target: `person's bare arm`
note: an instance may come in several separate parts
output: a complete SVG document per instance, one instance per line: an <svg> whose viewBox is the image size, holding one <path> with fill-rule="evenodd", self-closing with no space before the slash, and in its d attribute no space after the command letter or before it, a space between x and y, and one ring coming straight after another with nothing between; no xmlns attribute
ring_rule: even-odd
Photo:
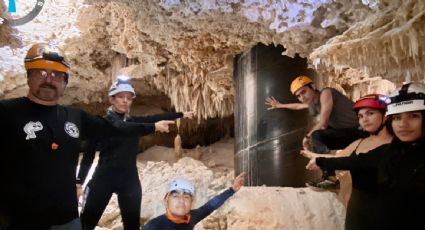
<svg viewBox="0 0 425 230"><path fill-rule="evenodd" d="M304 149L300 151L300 154L309 159L315 158L318 157L333 157L336 155L332 154L319 154L311 151L307 149Z"/></svg>
<svg viewBox="0 0 425 230"><path fill-rule="evenodd" d="M353 151L355 151L356 148L359 144L361 140L362 139L359 139L353 142L348 146L342 150L338 152L333 156L335 157L343 157L350 156Z"/></svg>
<svg viewBox="0 0 425 230"><path fill-rule="evenodd" d="M268 110L279 109L285 109L296 110L307 109L308 107L308 105L307 104L299 103L281 103L272 96L267 98L265 104L271 106L267 108Z"/></svg>
<svg viewBox="0 0 425 230"><path fill-rule="evenodd" d="M235 192L239 191L240 188L244 185L245 181L246 172L243 172L241 173L236 177L232 186L233 191Z"/></svg>
<svg viewBox="0 0 425 230"><path fill-rule="evenodd" d="M319 157L331 158L334 157L342 157L349 156L356 148L361 140L362 139L358 139L342 150L338 152L335 154L321 154L315 153L306 149L301 150L300 153L302 155L307 158L311 159Z"/></svg>

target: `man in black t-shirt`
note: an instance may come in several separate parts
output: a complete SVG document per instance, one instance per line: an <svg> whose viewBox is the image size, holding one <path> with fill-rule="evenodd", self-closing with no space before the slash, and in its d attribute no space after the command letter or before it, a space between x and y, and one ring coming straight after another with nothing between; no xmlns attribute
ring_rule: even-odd
<svg viewBox="0 0 425 230"><path fill-rule="evenodd" d="M155 131L168 132L168 125L174 121L161 121L154 124L147 124L116 121L110 122L100 117L93 116L81 110L58 105L58 101L61 97L67 85L70 67L60 50L52 44L40 43L32 46L26 55L25 64L29 89L27 97L6 100L0 101L0 160L0 174L2 178L2 186L0 190L0 229L82 229L78 216L78 204L75 183L75 173L78 160L79 148L81 139L114 136L133 136L144 135Z"/></svg>

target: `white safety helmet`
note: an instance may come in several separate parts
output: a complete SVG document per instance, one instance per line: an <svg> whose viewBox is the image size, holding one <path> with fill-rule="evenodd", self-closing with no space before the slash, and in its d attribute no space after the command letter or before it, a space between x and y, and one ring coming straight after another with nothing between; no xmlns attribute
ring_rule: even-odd
<svg viewBox="0 0 425 230"><path fill-rule="evenodd" d="M132 85L129 77L122 75L120 76L118 76L115 82L111 85L108 96L113 96L121 92L129 92L133 94L133 98L134 98L136 94L134 89Z"/></svg>
<svg viewBox="0 0 425 230"><path fill-rule="evenodd" d="M189 181L185 179L174 179L169 185L167 189L167 193L170 193L174 191L182 191L182 192L190 194L193 197L195 193L195 189L192 183Z"/></svg>
<svg viewBox="0 0 425 230"><path fill-rule="evenodd" d="M400 88L396 89L390 96L390 100L388 101L387 110L387 115L391 115L406 112L425 110L425 83L410 83L404 85Z"/></svg>

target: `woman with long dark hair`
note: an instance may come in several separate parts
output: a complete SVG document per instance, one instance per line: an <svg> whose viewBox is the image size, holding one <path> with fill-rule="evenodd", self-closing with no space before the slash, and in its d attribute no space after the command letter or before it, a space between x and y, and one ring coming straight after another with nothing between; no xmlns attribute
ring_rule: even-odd
<svg viewBox="0 0 425 230"><path fill-rule="evenodd" d="M385 118L386 107L384 102L387 97L379 94L370 94L360 98L355 102L353 109L357 114L360 126L362 129L370 134L369 136L355 141L342 151L335 155L328 154L328 155L314 153L307 150L302 150L301 154L310 159L317 157L338 157L349 156L356 159L361 154L367 154L374 151L381 151L386 148L393 138L385 126L386 119ZM370 205L376 200L377 188L375 181L377 174L368 170L360 170L352 169L350 171L352 178L352 192L347 206L346 221L346 229L361 229L362 224L369 216Z"/></svg>
<svg viewBox="0 0 425 230"><path fill-rule="evenodd" d="M410 83L404 85L392 93L387 105L388 129L395 137L388 147L380 151L362 155L356 158L349 157L333 158L312 158L307 166L308 169L328 168L346 170L357 170L365 172L369 170L377 175L375 182L377 189L377 194L376 201L371 204L371 208L368 212L370 217L359 229L416 229L423 224L423 215L421 211L425 205L425 143L424 136L425 124L424 120L425 112L425 84L421 83Z"/></svg>

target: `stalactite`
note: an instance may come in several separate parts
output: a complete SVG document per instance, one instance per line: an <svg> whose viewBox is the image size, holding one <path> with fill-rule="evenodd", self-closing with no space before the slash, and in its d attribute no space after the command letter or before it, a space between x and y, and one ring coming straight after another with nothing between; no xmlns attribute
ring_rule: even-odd
<svg viewBox="0 0 425 230"><path fill-rule="evenodd" d="M175 159L177 159L177 160L181 158L182 158L183 154L182 142L181 138L179 134L177 134L174 140L174 147Z"/></svg>

